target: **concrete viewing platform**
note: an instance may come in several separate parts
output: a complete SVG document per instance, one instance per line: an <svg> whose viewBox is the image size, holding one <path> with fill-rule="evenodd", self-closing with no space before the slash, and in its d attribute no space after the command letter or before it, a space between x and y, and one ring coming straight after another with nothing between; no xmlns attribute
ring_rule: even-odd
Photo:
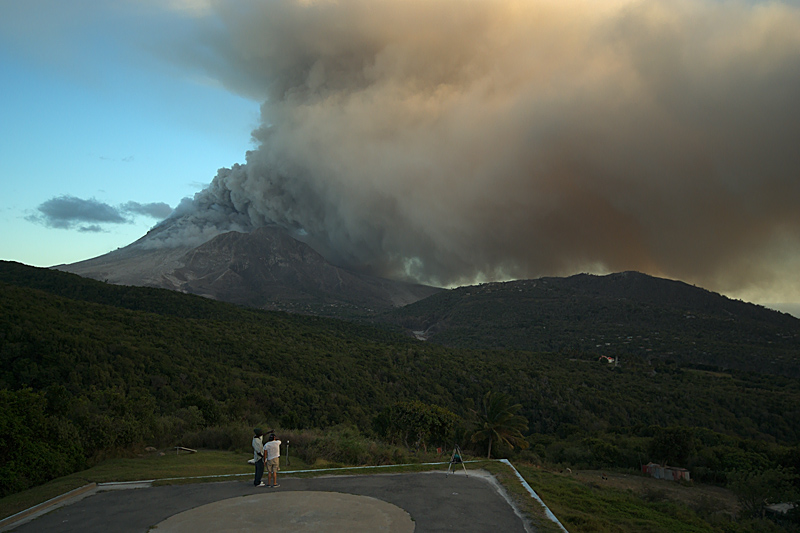
<svg viewBox="0 0 800 533"><path fill-rule="evenodd" d="M276 492L271 491L239 498L230 498L179 513L154 526L158 532L171 533L195 533L199 531L254 531L266 528L281 532L328 531L345 531L355 533L383 532L392 533L412 533L415 529L414 522L406 511L392 504L372 497L333 492L307 491Z"/></svg>
<svg viewBox="0 0 800 533"><path fill-rule="evenodd" d="M289 472L279 477L280 488L254 487L251 477L238 477L233 481L154 486L147 483L101 485L56 508L42 511L3 529L24 533L41 531L123 533L155 531L174 533L205 531L244 532L268 529L273 532L326 531L412 533L451 531L529 533L536 530L514 506L500 484L487 471L471 470L468 475L461 473L447 475L440 471L416 473L355 475L328 475L310 478L293 478Z"/></svg>

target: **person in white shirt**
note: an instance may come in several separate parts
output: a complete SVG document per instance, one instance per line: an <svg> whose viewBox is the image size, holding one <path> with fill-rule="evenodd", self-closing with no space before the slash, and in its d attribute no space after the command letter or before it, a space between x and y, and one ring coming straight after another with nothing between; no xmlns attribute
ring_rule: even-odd
<svg viewBox="0 0 800 533"><path fill-rule="evenodd" d="M254 430L255 435L252 441L252 445L254 452L254 457L255 473L254 486L259 487L264 487L265 485L262 481L265 463L264 448L262 441L262 430L256 427Z"/></svg>
<svg viewBox="0 0 800 533"><path fill-rule="evenodd" d="M276 439L275 434L270 434L267 442L264 446L267 474L267 485L273 487L280 487L277 483L277 473L279 469L279 462L281 441Z"/></svg>

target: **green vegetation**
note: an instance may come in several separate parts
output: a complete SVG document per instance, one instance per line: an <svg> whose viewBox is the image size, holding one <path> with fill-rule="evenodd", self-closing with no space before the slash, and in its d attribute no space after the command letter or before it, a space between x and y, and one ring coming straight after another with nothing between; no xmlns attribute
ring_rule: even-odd
<svg viewBox="0 0 800 533"><path fill-rule="evenodd" d="M396 443L400 442L409 447L409 443L413 443L413 447L417 449L421 447L427 452L427 443L444 443L450 441L455 427L459 420L458 416L448 410L438 406L425 404L419 401L397 403L387 408L376 417L373 426L379 435Z"/></svg>
<svg viewBox="0 0 800 533"><path fill-rule="evenodd" d="M311 466L404 463L436 447L450 448L455 441L475 455L487 453L489 439L470 449L468 428L478 423L475 415L486 398L504 398L528 424L524 442L492 438L491 455L558 467L640 470L642 463L666 461L690 469L695 482L736 486L741 479L767 480L780 471L780 490L763 491L751 497L772 502L796 496L800 464L800 379L731 369L724 372L682 365L667 357L631 357L618 366L597 362L596 353L456 348L416 341L388 330L336 320L253 310L162 290L114 286L48 270L0 262L0 496L13 494L111 459L143 452L145 445L165 449L175 446L246 452L252 427L279 427L291 433L298 459ZM688 524L712 524L696 511L665 504L657 509ZM599 510L569 523L569 531L602 531ZM585 499L599 497L596 492L573 487L564 493L554 490L554 501L568 501L567 494L583 491ZM609 507L624 509L631 502L609 493ZM778 358L795 357L782 341L775 343ZM629 524L649 520L642 510ZM614 515L608 523L625 518Z"/></svg>
<svg viewBox="0 0 800 533"><path fill-rule="evenodd" d="M760 516L734 516L724 511L728 505L720 500L721 490L714 487L692 486L639 477L632 474L612 474L612 480L603 480L599 472L588 473L591 477L559 473L532 466L517 465L518 470L570 532L629 533L647 532L652 533L677 533L688 532L733 533L794 531L800 530L796 522L787 521L779 525Z"/></svg>
<svg viewBox="0 0 800 533"><path fill-rule="evenodd" d="M689 508L673 501L650 501L632 492L604 488L596 483L586 483L538 469L521 466L518 470L540 496L569 531L587 531L615 533L630 532L661 532L665 533L688 532L707 532L714 531L713 527Z"/></svg>
<svg viewBox="0 0 800 533"><path fill-rule="evenodd" d="M527 449L529 445L525 439L522 432L528 429L527 420L516 413L522 408L521 404L511 405L509 395L490 391L484 396L481 409L473 412L477 421L477 427L471 436L471 443L487 443L487 458L491 460L492 444L505 445L512 449L516 447L522 449Z"/></svg>
<svg viewBox="0 0 800 533"><path fill-rule="evenodd" d="M383 315L380 320L412 330L426 331L430 342L460 348L509 349L567 354L621 357L626 362L640 360L668 360L703 370L731 369L800 377L800 320L789 315L725 297L681 282L656 278L632 271L605 276L579 275L566 278L542 278L459 288L439 293Z"/></svg>
<svg viewBox="0 0 800 533"><path fill-rule="evenodd" d="M748 471L744 470L732 472L729 478L729 487L736 493L741 510L742 516L757 517L762 516L766 502L796 501L800 500L800 496L793 486L793 482L797 480L797 475L792 471L780 467L757 471Z"/></svg>

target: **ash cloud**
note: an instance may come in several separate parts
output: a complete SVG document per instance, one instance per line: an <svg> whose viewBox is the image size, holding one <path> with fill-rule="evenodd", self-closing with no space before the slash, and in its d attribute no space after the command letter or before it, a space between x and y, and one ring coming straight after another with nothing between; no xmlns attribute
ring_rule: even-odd
<svg viewBox="0 0 800 533"><path fill-rule="evenodd" d="M378 2L370 0L271 1L212 2L213 15L197 18L197 41L169 48L174 59L200 69L235 91L262 100L262 126L252 133L258 148L247 153L247 164L220 170L210 187L176 210L182 229L200 239L231 228L244 230L272 222L303 233L334 261L390 277L407 277L438 285L575 273L634 270L681 279L721 291L772 290L800 298L800 287L780 283L800 266L800 150L800 9L796 4L725 2L698 0L587 1L410 0Z"/></svg>

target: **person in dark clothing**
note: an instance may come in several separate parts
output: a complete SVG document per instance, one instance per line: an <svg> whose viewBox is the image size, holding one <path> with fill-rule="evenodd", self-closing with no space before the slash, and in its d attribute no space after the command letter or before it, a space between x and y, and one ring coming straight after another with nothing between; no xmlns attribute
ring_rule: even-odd
<svg viewBox="0 0 800 533"><path fill-rule="evenodd" d="M265 485L262 481L264 470L265 462L263 440L262 442L263 433L261 429L255 427L254 432L254 436L252 441L252 445L254 452L254 459L255 471L254 486L259 487L264 487Z"/></svg>

